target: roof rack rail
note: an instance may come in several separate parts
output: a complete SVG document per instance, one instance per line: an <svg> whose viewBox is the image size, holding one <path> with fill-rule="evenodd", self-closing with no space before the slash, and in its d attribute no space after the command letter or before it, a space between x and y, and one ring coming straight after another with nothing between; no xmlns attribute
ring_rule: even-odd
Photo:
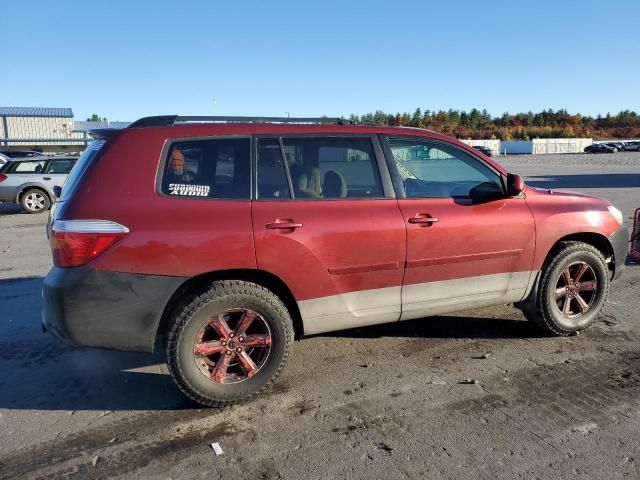
<svg viewBox="0 0 640 480"><path fill-rule="evenodd" d="M138 128L162 126L171 126L177 123L278 123L324 124L340 124L338 125L352 124L352 121L342 118L316 117L262 117L240 116L189 116L167 115L165 116L157 116L145 117L138 120L131 124L128 128Z"/></svg>

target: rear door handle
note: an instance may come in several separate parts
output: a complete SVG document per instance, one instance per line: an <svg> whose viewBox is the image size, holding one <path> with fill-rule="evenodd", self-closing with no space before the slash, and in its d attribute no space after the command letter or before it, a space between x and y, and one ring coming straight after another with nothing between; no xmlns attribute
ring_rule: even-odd
<svg viewBox="0 0 640 480"><path fill-rule="evenodd" d="M408 219L408 222L412 224L425 225L430 225L439 221L439 219L435 217L433 217L428 214L416 214L415 216Z"/></svg>
<svg viewBox="0 0 640 480"><path fill-rule="evenodd" d="M51 177L43 177L43 180L51 180Z"/></svg>
<svg viewBox="0 0 640 480"><path fill-rule="evenodd" d="M289 230L303 227L303 223L297 223L290 219L277 219L272 223L268 223L264 226L268 229L289 229Z"/></svg>

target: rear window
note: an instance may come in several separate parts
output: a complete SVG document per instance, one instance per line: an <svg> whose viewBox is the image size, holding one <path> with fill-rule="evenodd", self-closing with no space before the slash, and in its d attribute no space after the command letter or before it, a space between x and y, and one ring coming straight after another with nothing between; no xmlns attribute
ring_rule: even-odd
<svg viewBox="0 0 640 480"><path fill-rule="evenodd" d="M165 160L161 189L162 193L171 196L228 199L250 199L250 154L251 144L249 138L226 138L224 139L211 139L180 141L172 144Z"/></svg>
<svg viewBox="0 0 640 480"><path fill-rule="evenodd" d="M7 173L42 173L47 160L40 160L38 161L24 161L14 162L10 163L6 170Z"/></svg>
<svg viewBox="0 0 640 480"><path fill-rule="evenodd" d="M88 169L102 147L106 142L103 140L95 140L89 144L77 161L75 166L65 182L60 197L60 201L64 201L71 197L78 185L80 180Z"/></svg>

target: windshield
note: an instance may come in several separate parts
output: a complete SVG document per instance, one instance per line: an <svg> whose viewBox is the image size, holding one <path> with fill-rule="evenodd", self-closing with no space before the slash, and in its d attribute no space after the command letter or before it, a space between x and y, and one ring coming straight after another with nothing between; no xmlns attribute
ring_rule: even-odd
<svg viewBox="0 0 640 480"><path fill-rule="evenodd" d="M90 143L79 158L64 184L59 201L64 201L71 197L77 186L87 170L104 144L105 140L95 140Z"/></svg>

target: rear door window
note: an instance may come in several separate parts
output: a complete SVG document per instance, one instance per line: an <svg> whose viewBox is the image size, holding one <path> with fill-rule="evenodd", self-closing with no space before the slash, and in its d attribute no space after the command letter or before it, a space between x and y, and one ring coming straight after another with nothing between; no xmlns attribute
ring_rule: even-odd
<svg viewBox="0 0 640 480"><path fill-rule="evenodd" d="M337 199L380 198L384 197L372 142L369 137L291 137L282 139L283 147L296 199Z"/></svg>
<svg viewBox="0 0 640 480"><path fill-rule="evenodd" d="M42 173L46 164L46 160L40 160L38 161L27 161L13 162L11 166L7 170L8 173Z"/></svg>
<svg viewBox="0 0 640 480"><path fill-rule="evenodd" d="M280 141L278 138L259 138L257 141L257 176L258 182L257 198L262 199L289 199L291 196Z"/></svg>
<svg viewBox="0 0 640 480"><path fill-rule="evenodd" d="M70 173L75 163L75 159L64 159L62 160L52 160L47 167L45 173L54 174L66 174Z"/></svg>
<svg viewBox="0 0 640 480"><path fill-rule="evenodd" d="M249 138L226 138L224 139L208 139L179 141L172 144L165 160L161 189L162 193L172 196L229 199L250 199L250 153L251 143Z"/></svg>

